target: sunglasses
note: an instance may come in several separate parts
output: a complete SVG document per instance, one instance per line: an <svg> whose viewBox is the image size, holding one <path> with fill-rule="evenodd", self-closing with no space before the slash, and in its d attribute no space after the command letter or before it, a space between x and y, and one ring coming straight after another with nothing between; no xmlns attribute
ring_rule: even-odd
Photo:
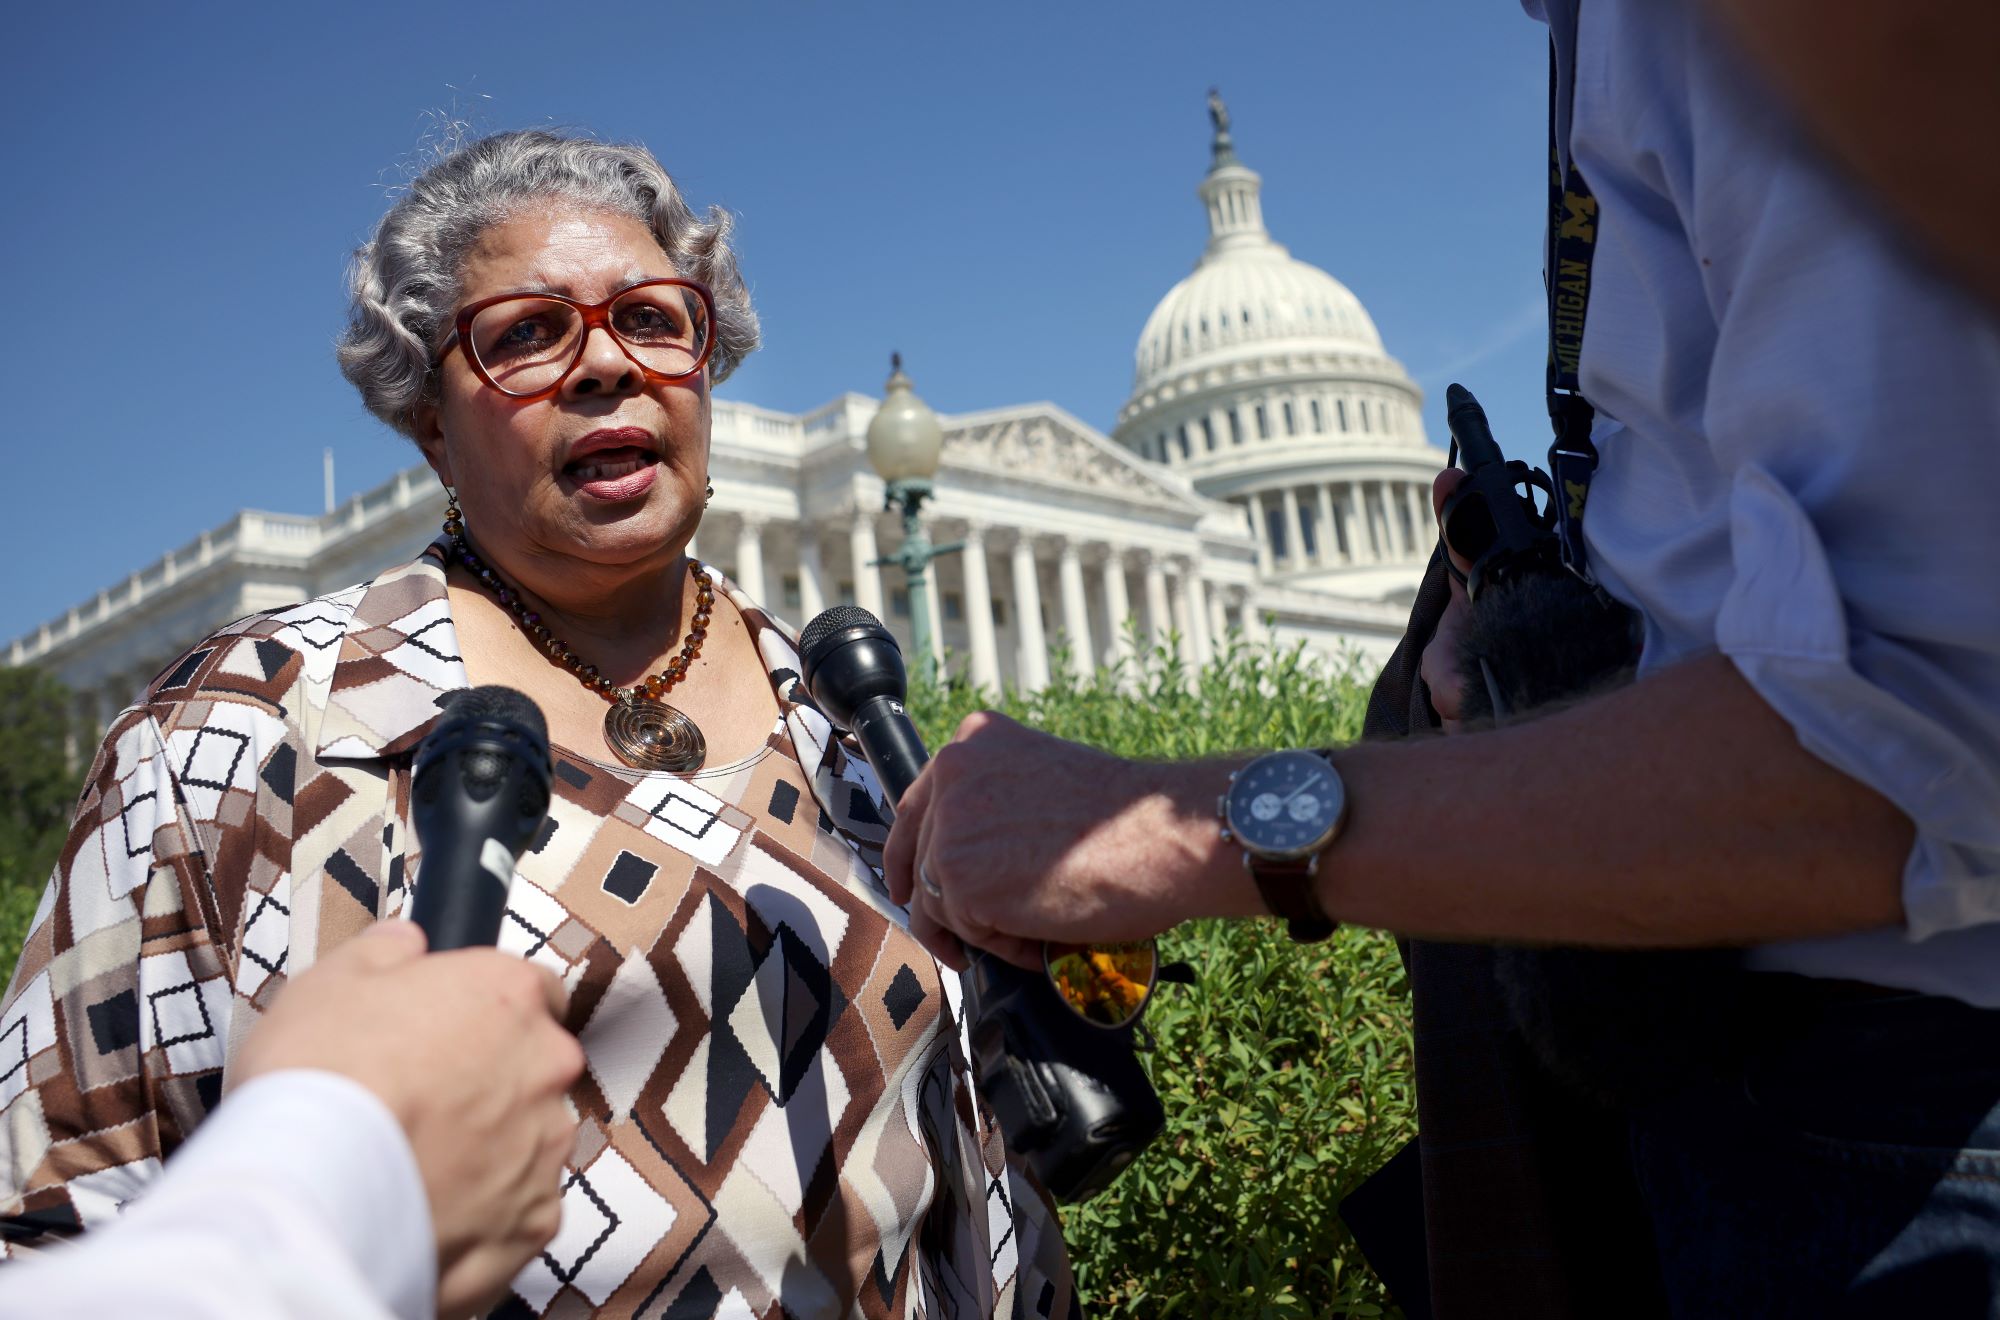
<svg viewBox="0 0 2000 1320"><path fill-rule="evenodd" d="M1051 984L1065 1004L1087 1024L1111 1030L1126 1028L1138 1022L1161 979L1180 980L1179 975L1163 975L1156 939L1085 945L1044 942L1043 950L1044 967Z"/></svg>

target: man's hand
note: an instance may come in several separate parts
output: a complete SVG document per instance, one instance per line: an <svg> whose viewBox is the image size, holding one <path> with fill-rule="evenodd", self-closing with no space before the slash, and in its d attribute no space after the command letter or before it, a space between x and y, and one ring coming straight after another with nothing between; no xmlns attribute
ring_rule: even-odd
<svg viewBox="0 0 2000 1320"><path fill-rule="evenodd" d="M283 1068L314 1068L346 1075L377 1095L403 1125L424 1181L436 1236L439 1314L453 1316L486 1309L560 1226L560 1170L573 1142L575 1125L563 1098L583 1068L583 1049L558 1023L567 994L547 970L494 950L472 948L426 957L423 932L409 922L382 922L332 952L286 987L247 1039L231 1074L232 1086Z"/></svg>
<svg viewBox="0 0 2000 1320"><path fill-rule="evenodd" d="M1040 967L1040 941L1101 942L1149 937L1195 915L1254 915L1264 911L1239 856L1221 846L1215 809L1230 767L1216 762L1175 765L1136 763L1032 730L995 713L968 715L901 802L883 860L892 897L911 906L912 930L944 963L963 968L959 939L1024 966ZM919 867L943 896L931 894L918 878Z"/></svg>
<svg viewBox="0 0 2000 1320"><path fill-rule="evenodd" d="M1422 657L1420 672L1429 693L1432 708L1438 713L1448 734L1460 728L1465 677L1459 669L1460 639L1470 607L1465 587L1455 576L1449 583L1450 600ZM1443 510L1446 502L1466 476L1457 468L1446 468L1434 479L1432 494L1433 509L1442 540ZM1462 575L1469 572L1471 564L1446 546L1452 563Z"/></svg>

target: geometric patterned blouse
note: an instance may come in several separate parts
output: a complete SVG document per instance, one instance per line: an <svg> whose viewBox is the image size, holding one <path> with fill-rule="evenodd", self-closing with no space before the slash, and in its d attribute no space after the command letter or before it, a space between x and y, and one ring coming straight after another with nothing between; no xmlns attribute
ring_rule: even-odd
<svg viewBox="0 0 2000 1320"><path fill-rule="evenodd" d="M1078 1311L1060 1228L1045 1195L1010 1159L968 1069L958 985L909 934L877 871L888 813L875 778L805 695L792 634L714 574L751 629L783 714L758 756L688 776L637 772L558 749L550 816L515 873L500 945L552 968L572 993L567 1019L589 1061L570 1098L582 1124L564 1176L561 1230L493 1314L505 1317L1069 1317ZM412 758L448 694L468 686L446 600L442 547L369 583L229 625L168 668L108 730L0 1013L0 1229L9 1253L107 1221L159 1176L163 1162L217 1103L229 1057L286 977L375 920L403 912L421 863L409 816Z"/></svg>

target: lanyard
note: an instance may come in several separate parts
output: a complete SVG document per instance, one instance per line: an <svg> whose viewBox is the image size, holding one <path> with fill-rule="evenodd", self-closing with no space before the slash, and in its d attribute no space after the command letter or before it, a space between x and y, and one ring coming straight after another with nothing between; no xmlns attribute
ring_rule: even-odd
<svg viewBox="0 0 2000 1320"><path fill-rule="evenodd" d="M1582 534L1582 521L1588 490L1600 459L1590 435L1595 412L1579 390L1578 374L1598 224L1598 203L1576 167L1568 145L1573 102L1578 0L1565 4L1551 3L1551 12L1549 198L1544 263L1548 308L1547 402L1554 433L1547 463L1553 480L1555 524L1565 567L1588 582L1592 581ZM1565 36L1568 60L1562 59Z"/></svg>

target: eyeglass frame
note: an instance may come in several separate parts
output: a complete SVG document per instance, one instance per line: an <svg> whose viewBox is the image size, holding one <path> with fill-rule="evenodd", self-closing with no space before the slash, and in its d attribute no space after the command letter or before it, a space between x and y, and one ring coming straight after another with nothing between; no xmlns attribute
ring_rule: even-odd
<svg viewBox="0 0 2000 1320"><path fill-rule="evenodd" d="M579 364L593 329L604 329L619 350L651 384L674 384L698 375L708 363L714 347L715 304L711 290L702 282L676 277L658 277L634 282L594 305L558 294L527 290L504 293L466 305L455 314L453 328L433 359L433 370L441 369L446 356L457 347L480 382L506 397L528 403L544 400L560 392ZM571 360L550 385L526 394L513 393L498 383L468 345L471 322L483 311L504 302L533 298L565 304L579 313L584 324ZM609 312L612 305L635 289L667 284L694 291L703 303L707 328L701 349L689 370L676 374L657 372L636 358L622 335L610 323Z"/></svg>

